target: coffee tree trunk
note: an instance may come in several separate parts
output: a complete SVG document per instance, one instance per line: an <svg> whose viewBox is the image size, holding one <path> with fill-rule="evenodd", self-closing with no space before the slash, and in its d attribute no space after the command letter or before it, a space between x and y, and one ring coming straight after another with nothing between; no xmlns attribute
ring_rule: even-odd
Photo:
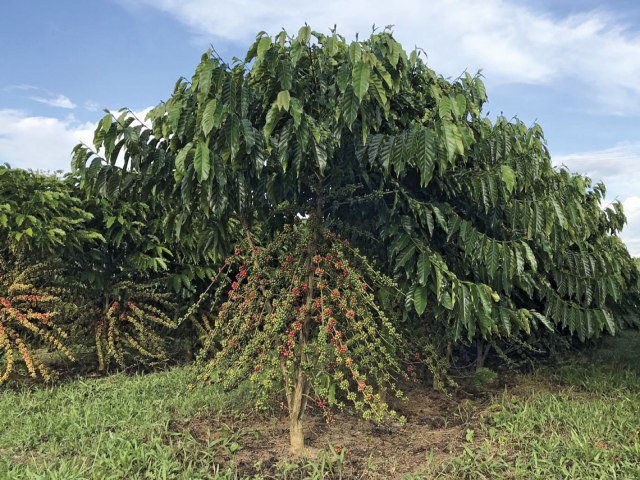
<svg viewBox="0 0 640 480"><path fill-rule="evenodd" d="M309 220L312 231L310 237L305 262L305 266L307 274L307 290L305 298L306 313L299 336L298 354L296 360L294 380L294 384L287 388L294 391L287 396L289 410L290 432L290 449L292 454L299 455L303 452L305 448L303 420L310 388L310 384L305 371L305 365L307 361L305 349L309 338L312 320L311 312L315 294L315 275L313 267L313 258L316 253L317 247L321 237L321 223L317 215L312 215Z"/></svg>
<svg viewBox="0 0 640 480"><path fill-rule="evenodd" d="M300 332L299 341L299 352L296 360L295 373L293 377L293 385L287 385L288 392L287 397L289 413L290 445L291 454L299 455L303 452L305 447L304 436L304 429L303 420L310 386L304 370L304 364L306 360L305 347L307 343L309 331L309 318L307 317ZM307 311L310 311L311 306L313 299L313 273L310 273L308 281L309 286L306 299ZM285 371L285 377L289 373ZM307 263L311 266L311 262Z"/></svg>
<svg viewBox="0 0 640 480"><path fill-rule="evenodd" d="M477 352L476 359L476 371L484 367L486 359L491 349L491 344L486 343L482 338L478 337L476 341Z"/></svg>
<svg viewBox="0 0 640 480"><path fill-rule="evenodd" d="M296 375L296 381L295 388L289 403L289 411L290 449L292 454L299 455L303 452L305 448L304 431L303 418L306 405L306 396L307 392L305 376L300 366Z"/></svg>

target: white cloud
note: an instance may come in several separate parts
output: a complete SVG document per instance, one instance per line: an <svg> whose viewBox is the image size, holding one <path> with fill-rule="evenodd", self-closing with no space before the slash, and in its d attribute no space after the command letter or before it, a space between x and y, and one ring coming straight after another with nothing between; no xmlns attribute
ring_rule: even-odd
<svg viewBox="0 0 640 480"><path fill-rule="evenodd" d="M640 196L633 196L626 199L623 203L624 208L626 215L629 220L636 220L640 222Z"/></svg>
<svg viewBox="0 0 640 480"><path fill-rule="evenodd" d="M69 170L72 149L79 142L91 143L95 125L89 122L85 123L78 122L71 116L61 119L51 117L29 116L22 111L3 108L0 112L0 163L8 163L14 167L48 170Z"/></svg>
<svg viewBox="0 0 640 480"><path fill-rule="evenodd" d="M30 100L50 106L67 109L72 109L76 108L76 104L72 102L70 98L61 94L55 94L44 88L39 87L27 84L22 84L18 85L11 85L4 87L4 90L10 92L14 91L29 92L33 94L28 97Z"/></svg>
<svg viewBox="0 0 640 480"><path fill-rule="evenodd" d="M622 234L622 238L627 246L632 256L636 257L640 257L640 196L632 196L623 201L624 210L627 217L628 223Z"/></svg>
<svg viewBox="0 0 640 480"><path fill-rule="evenodd" d="M96 102L89 100L84 102L84 108L88 111L94 112L99 110L100 109L100 105Z"/></svg>
<svg viewBox="0 0 640 480"><path fill-rule="evenodd" d="M60 94L56 96L47 98L39 96L33 96L29 97L31 100L51 106L56 107L68 109L73 109L77 106L66 96Z"/></svg>
<svg viewBox="0 0 640 480"><path fill-rule="evenodd" d="M606 149L595 151L581 152L553 157L554 165L566 165L571 171L587 175L595 181L604 181L609 193L615 192L615 194L624 198L640 192L640 143L625 143Z"/></svg>
<svg viewBox="0 0 640 480"><path fill-rule="evenodd" d="M621 23L627 20L601 10L558 18L524 5L505 0L487 0L480 2L473 0L398 0L391 2L380 0L365 0L316 2L249 0L229 2L214 2L202 0L119 0L130 8L140 8L143 3L171 14L192 29L195 35L213 42L215 37L248 44L258 31L265 30L274 35L283 27L292 32L305 22L323 33L336 23L341 34L352 36L358 31L362 36L368 35L374 23L379 26L394 24L396 36L410 48L417 44L428 52L430 65L442 74L457 76L466 68L473 72L483 69L490 84L509 83L552 84L564 79L573 83L573 89L585 102L585 109L600 109L609 113L637 115L640 102L640 37Z"/></svg>
<svg viewBox="0 0 640 480"><path fill-rule="evenodd" d="M40 88L29 84L20 84L18 85L9 85L5 87L4 88L5 91L35 91L40 90Z"/></svg>

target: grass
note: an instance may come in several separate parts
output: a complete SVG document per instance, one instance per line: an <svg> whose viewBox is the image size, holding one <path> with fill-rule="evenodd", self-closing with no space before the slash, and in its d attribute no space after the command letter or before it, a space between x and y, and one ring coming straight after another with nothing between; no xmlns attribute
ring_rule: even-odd
<svg viewBox="0 0 640 480"><path fill-rule="evenodd" d="M243 392L233 395L223 394L214 387L209 386L188 391L187 387L192 375L188 368L177 368L163 373L131 376L117 375L102 379L72 382L59 387L16 392L4 391L0 396L0 478L21 479L62 479L183 478L188 479L205 478L214 466L216 449L205 449L187 432L176 431L172 426L200 412L209 411L220 416L234 404L244 403Z"/></svg>
<svg viewBox="0 0 640 480"><path fill-rule="evenodd" d="M191 369L183 367L160 373L133 376L115 375L107 378L71 381L55 388L26 388L16 391L5 389L0 395L0 479L157 479L240 478L237 468L227 461L242 449L249 432L224 425L233 421L241 407L250 404L251 392L246 390L227 395L214 386L186 389L193 376ZM519 375L512 379L513 386L493 394L489 399L463 405L466 413L457 447L447 455L428 455L423 468L403 478L536 479L632 479L640 477L640 335L626 334L606 341L599 348L528 375ZM277 472L261 478L338 478L345 458L328 450L318 460L297 463L284 460L277 465ZM207 441L194 437L186 425L194 418L216 419L217 429ZM384 472L378 471L376 478L384 478Z"/></svg>
<svg viewBox="0 0 640 480"><path fill-rule="evenodd" d="M519 377L521 385L496 397L478 423L470 426L468 436L471 440L464 445L462 454L437 466L427 465L421 473L426 478L515 479L636 479L640 477L640 338L637 334L625 334L621 337L606 339L601 347L555 366L542 369L532 375Z"/></svg>

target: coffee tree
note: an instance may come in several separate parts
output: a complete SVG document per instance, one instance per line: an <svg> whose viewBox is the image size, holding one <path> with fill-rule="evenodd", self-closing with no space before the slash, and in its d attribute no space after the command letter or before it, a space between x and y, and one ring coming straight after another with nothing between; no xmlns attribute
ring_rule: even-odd
<svg viewBox="0 0 640 480"><path fill-rule="evenodd" d="M24 359L32 376L39 372L48 379L45 366L30 352L41 347L57 350L72 361L75 349L86 350L92 348L93 338L99 366L102 371L111 360L123 367L127 354L134 352L137 360L157 360L165 357L164 342L168 330L175 326L175 299L170 294L166 278L171 253L161 235L162 219L143 202L135 202L122 198L115 201L94 197L84 198L75 178L67 178L2 167L0 171L0 236L3 240L0 252L0 284L2 348L5 352L6 379L18 355Z"/></svg>
<svg viewBox="0 0 640 480"><path fill-rule="evenodd" d="M0 372L0 383L6 381L13 370L16 359L21 358L29 375L33 377L39 375L48 380L51 373L34 351L45 349L56 351L71 361L74 357L68 342L68 330L78 309L75 285L69 270L60 260L62 254L76 255L84 249L101 244L105 239L88 225L93 216L85 210L68 182L55 176L41 174L0 166Z"/></svg>
<svg viewBox="0 0 640 480"><path fill-rule="evenodd" d="M175 328L176 298L168 288L166 278L170 265L172 254L161 231L162 220L146 203L123 198L113 201L102 198L91 198L84 203L94 216L91 226L102 233L105 241L75 256L83 288L81 292L84 303L79 320L94 337L99 370L105 370L111 362L122 368L132 362L158 361L166 358L165 339L169 330Z"/></svg>
<svg viewBox="0 0 640 480"><path fill-rule="evenodd" d="M289 413L291 451L299 454L304 448L304 421L306 406L310 402L325 413L328 421L332 421L334 408L343 408L348 400L367 418L379 420L389 417L403 423L404 419L387 406L385 393L388 389L396 396L403 396L396 386L395 377L402 369L398 359L402 341L391 322L376 302L373 288L393 286L391 281L372 270L361 256L333 234L314 225L319 220L312 218L292 226L287 225L264 247L246 244L236 248L234 254L225 261L225 268L233 275L225 275L215 295L219 299L213 334L223 339L222 346L210 363L204 378L222 383L227 388L234 388L247 379L257 386L258 406L264 406L275 392L283 391Z"/></svg>
<svg viewBox="0 0 640 480"><path fill-rule="evenodd" d="M150 112L153 130L143 130L139 136L142 140L131 149L130 168L116 168L111 146L127 139L126 130L112 142L99 142L113 131L113 124L106 121L97 134L97 147L104 150L104 157L94 157L82 147L76 150L76 169L90 180L93 172L98 179L103 171L114 172L107 182L126 182L144 188L149 168L170 172L172 176L154 181L157 201L169 201L178 190L184 203L197 205L206 217L217 224L227 217L236 218L251 252L255 246L256 228L269 240L286 223L292 223L297 216L308 218L301 240L302 246L293 251L297 268L305 268L294 275L307 278L303 304L307 306L302 317L290 291L285 298L278 269L268 272L267 286L259 291L258 300L269 315L280 305L278 323L267 332L273 336L287 335L296 321L300 321L298 348L277 353L289 360L282 374L290 406L292 450L299 451L304 443L300 424L311 385L318 386L316 370L335 360L326 358L327 323L339 320L329 315L318 320L315 305L321 282L324 289L333 286L342 297L338 284L317 278L313 258L324 258L332 252L331 245L325 245L327 218L326 202L334 198L355 174L353 165L339 154L343 147L336 131L350 135L354 112L336 117L337 85L331 83L337 72L322 46L310 44L310 28L304 27L297 39L288 44L284 33L276 44L267 37L261 37L247 57L246 62L254 61L252 71L247 75L244 63L231 68L218 59L205 56L193 83L179 82L171 100ZM367 388L360 391L365 400L347 395L361 409L366 401L377 418L387 409L367 384L376 382L385 389L391 378L384 368L349 374ZM355 353L350 362L396 366L389 353L371 340L369 347L359 345L355 352L372 357L364 363ZM382 325L376 330L372 311L366 312L360 322L372 337L387 334L391 343L396 335L378 307L375 311ZM347 306L365 294L362 285L351 282ZM245 338L250 345L265 335L256 325ZM286 74L274 84L270 78L278 76L271 61L281 62ZM252 264L256 275L268 267L255 259ZM210 247L224 249L223 234ZM354 333L353 339L343 340L357 344L367 339ZM326 271L336 278L335 265ZM293 45L298 53L296 58L290 55ZM336 46L340 43L337 36L332 35ZM251 275L252 282L262 279ZM278 302L270 298L275 292ZM93 164L102 166L91 171ZM324 393L332 386L325 384Z"/></svg>
<svg viewBox="0 0 640 480"><path fill-rule="evenodd" d="M230 252L234 241L241 240L241 259L230 261L225 270L231 283L227 298L213 303L218 322L212 333L222 344L213 364L219 369L208 374L234 388L246 377L276 388L283 382L290 413L292 450L303 448L299 423L310 389L325 398L338 380L345 396L328 399L339 405L344 397L376 414L386 410L371 391L353 392L344 371L344 355L325 327L326 318L334 318L347 339L347 350L362 352L351 361L366 366L351 379L389 387L391 372L375 367L386 357L389 370L397 370L404 351L368 342L375 338L396 339L394 327L383 312L393 303L395 289L382 273L392 276L404 296L403 329L424 333L442 353L455 344L474 343L480 367L490 344L507 339L527 340L535 331L576 334L583 341L636 320L628 315L638 304L638 273L618 235L625 221L619 202L601 211L605 187L552 166L541 128L499 118L493 123L481 113L487 97L481 77L466 74L450 82L429 69L416 52L407 54L389 32L374 33L368 40L348 42L336 32L325 35L304 27L293 38L284 31L272 38L261 32L243 60L228 64L210 52L204 55L191 80L179 79L170 99L150 111L151 127L107 113L96 130L95 151L78 145L72 162L82 182L95 185L104 198L118 198L123 192L136 191L147 201L167 209L164 225L175 239L184 238L203 253L219 260ZM337 234L367 254L351 283L345 285L334 259L341 255L352 264L351 251L338 248ZM324 315L324 302L337 312L330 294L335 289L345 307L357 300L364 310L354 313L371 337L351 328L353 318Z"/></svg>

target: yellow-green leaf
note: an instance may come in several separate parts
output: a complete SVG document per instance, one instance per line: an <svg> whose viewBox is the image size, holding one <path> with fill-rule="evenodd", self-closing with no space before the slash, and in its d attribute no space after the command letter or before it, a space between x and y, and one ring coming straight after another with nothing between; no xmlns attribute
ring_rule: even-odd
<svg viewBox="0 0 640 480"><path fill-rule="evenodd" d="M183 147L177 155L175 161L175 171L174 176L176 180L180 180L184 175L186 171L185 166L185 161L187 156L190 152L194 145L190 142L184 147Z"/></svg>
<svg viewBox="0 0 640 480"><path fill-rule="evenodd" d="M212 99L208 101L204 110L201 124L204 135L207 137L213 128L214 124L214 119L217 103L216 99Z"/></svg>
<svg viewBox="0 0 640 480"><path fill-rule="evenodd" d="M282 110L288 111L289 110L290 102L291 99L289 91L285 90L283 90L278 93L275 104Z"/></svg>
<svg viewBox="0 0 640 480"><path fill-rule="evenodd" d="M501 176L507 190L510 194L512 192L515 184L515 174L513 170L510 166L506 165L501 165L500 168Z"/></svg>

